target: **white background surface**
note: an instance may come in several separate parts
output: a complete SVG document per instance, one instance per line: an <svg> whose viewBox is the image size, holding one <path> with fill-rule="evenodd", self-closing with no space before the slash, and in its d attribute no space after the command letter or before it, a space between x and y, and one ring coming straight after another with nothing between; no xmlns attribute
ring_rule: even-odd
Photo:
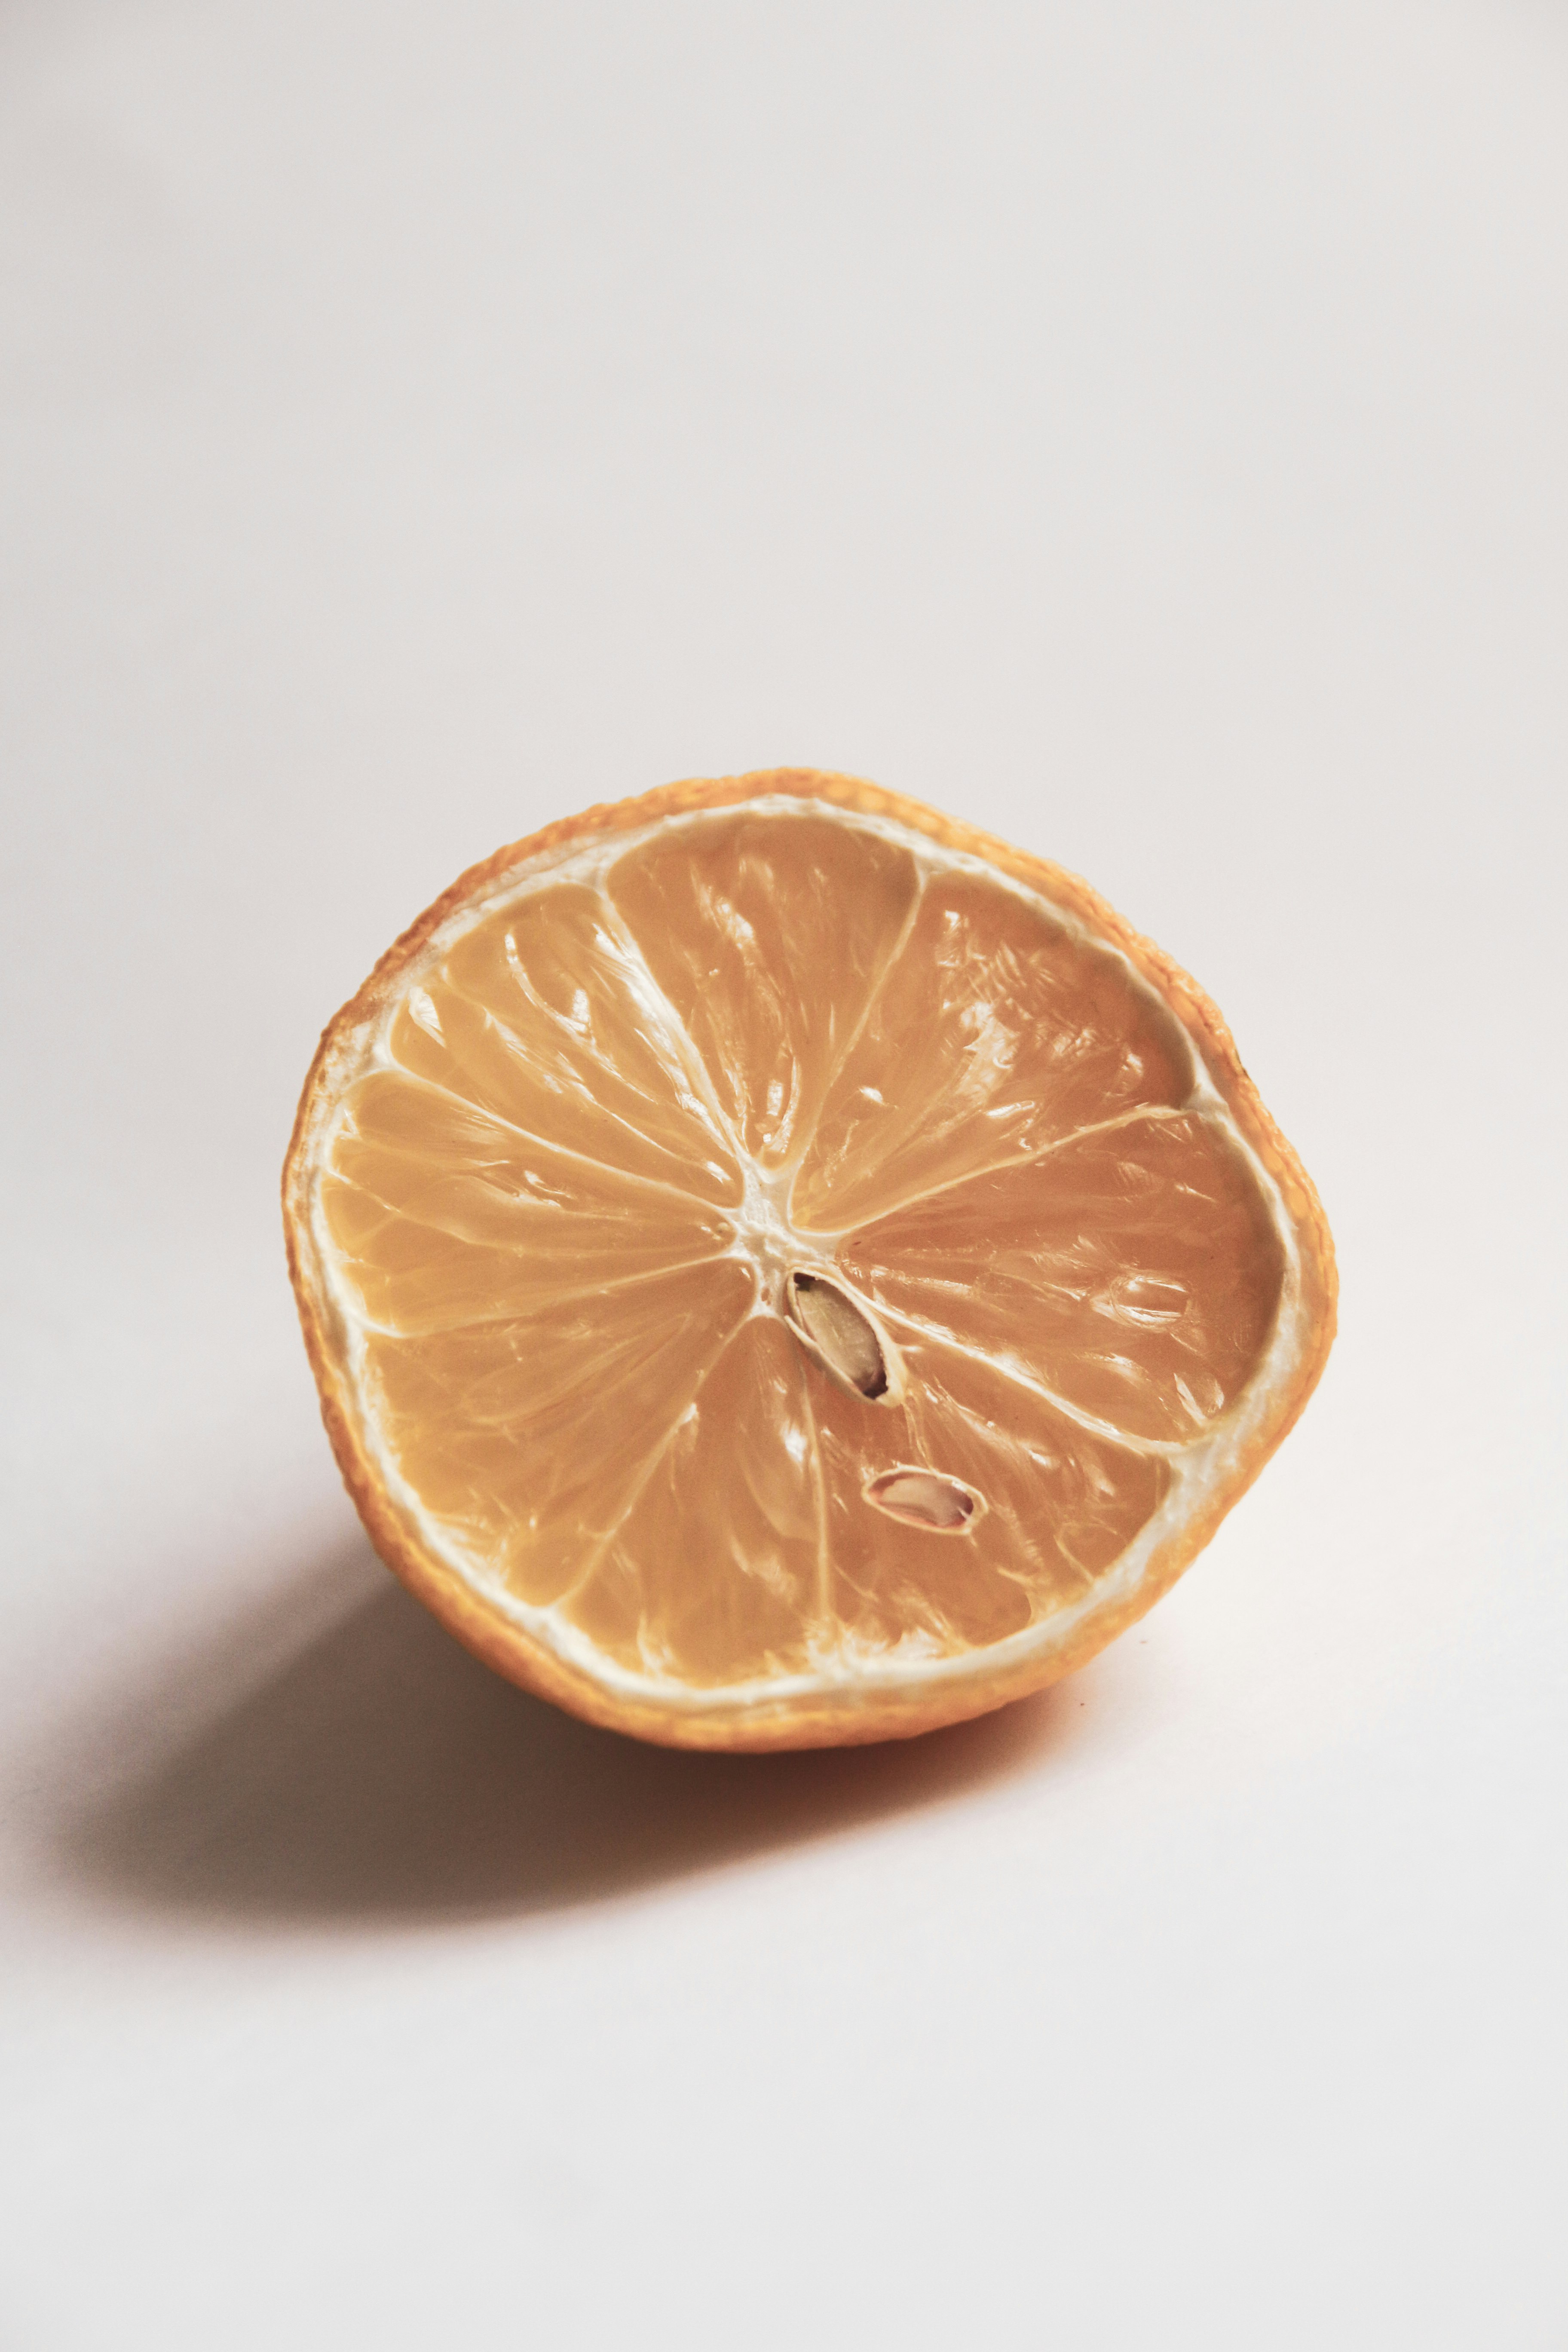
<svg viewBox="0 0 1568 2352"><path fill-rule="evenodd" d="M763 6L15 0L0 24L7 1381L3 1684L7 1889L2 2342L32 2352L165 2347L1061 2347L1075 2352L1555 2352L1565 2345L1563 1340L1563 797L1568 724L1568 20L1554 0ZM371 1558L329 1461L284 1280L274 1181L314 1034L397 929L468 862L555 815L670 779L795 759L863 772L1079 868L1209 986L1325 1197L1342 1259L1342 1338L1308 1418L1176 1595L1078 1681L996 1719L904 1749L755 1762L679 1758L587 1731L493 1681L429 1623Z"/></svg>

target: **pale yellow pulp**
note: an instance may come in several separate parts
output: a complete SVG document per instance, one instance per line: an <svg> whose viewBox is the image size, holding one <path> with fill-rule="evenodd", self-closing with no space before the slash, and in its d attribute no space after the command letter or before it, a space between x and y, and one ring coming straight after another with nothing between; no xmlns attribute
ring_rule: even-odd
<svg viewBox="0 0 1568 2352"><path fill-rule="evenodd" d="M453 1554L622 1670L707 1688L952 1655L1012 1636L1084 1600L1156 1512L1184 1457L1211 1438L1264 1356L1285 1270L1276 1213L1178 1022L1120 953L991 873L837 812L778 806L709 814L635 842L588 879L550 878L479 918L412 982L333 1129L320 1197L337 1292L358 1330L361 1387L388 1460ZM902 1370L886 1398L853 1394L785 1318L787 1274L816 1267L868 1307ZM978 1499L963 1524L931 1528L893 1517L866 1490L897 1468L932 1471Z"/></svg>

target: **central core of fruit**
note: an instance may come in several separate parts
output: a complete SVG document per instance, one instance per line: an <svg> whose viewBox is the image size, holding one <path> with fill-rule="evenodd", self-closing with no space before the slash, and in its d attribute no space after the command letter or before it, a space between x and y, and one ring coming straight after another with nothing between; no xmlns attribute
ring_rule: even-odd
<svg viewBox="0 0 1568 2352"><path fill-rule="evenodd" d="M844 1387L867 1400L892 1402L902 1389L898 1354L872 1315L847 1286L837 1269L792 1227L787 1213L792 1170L769 1177L752 1166L745 1171L746 1198L735 1222L734 1254L750 1266L763 1307L779 1315L800 1345Z"/></svg>
<svg viewBox="0 0 1568 2352"><path fill-rule="evenodd" d="M744 1170L745 1200L734 1217L737 1254L752 1265L761 1297L768 1305L783 1311L785 1280L791 1266L816 1260L818 1254L794 1231L787 1217L793 1169L770 1177L752 1166Z"/></svg>

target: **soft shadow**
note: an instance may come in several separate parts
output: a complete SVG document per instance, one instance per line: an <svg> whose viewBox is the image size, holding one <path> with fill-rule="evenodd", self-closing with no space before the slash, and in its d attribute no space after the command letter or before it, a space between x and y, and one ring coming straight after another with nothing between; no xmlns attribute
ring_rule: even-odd
<svg viewBox="0 0 1568 2352"><path fill-rule="evenodd" d="M1028 1765L1066 1734L1069 1712L1051 1692L955 1728L872 1748L759 1757L714 1756L660 1749L586 1726L504 1683L465 1652L391 1581L176 1748L72 1822L64 1841L72 1873L144 1907L222 1917L346 1924L538 1912L590 1902L946 1800ZM202 1668L193 1661L181 1673L185 1688Z"/></svg>

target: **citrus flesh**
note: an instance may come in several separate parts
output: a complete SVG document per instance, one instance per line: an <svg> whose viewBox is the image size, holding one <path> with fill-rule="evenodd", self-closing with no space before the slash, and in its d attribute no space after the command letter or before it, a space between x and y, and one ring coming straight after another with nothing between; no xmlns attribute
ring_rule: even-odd
<svg viewBox="0 0 1568 2352"><path fill-rule="evenodd" d="M981 1711L1080 1664L1165 1590L1279 1441L1318 1377L1332 1329L1333 1260L1316 1196L1255 1096L1207 1000L1073 878L867 784L779 771L601 810L500 854L437 902L328 1031L307 1087L285 1178L286 1221L305 1331L343 1475L383 1554L464 1640L512 1677L604 1723L688 1745L763 1747L889 1737Z"/></svg>

